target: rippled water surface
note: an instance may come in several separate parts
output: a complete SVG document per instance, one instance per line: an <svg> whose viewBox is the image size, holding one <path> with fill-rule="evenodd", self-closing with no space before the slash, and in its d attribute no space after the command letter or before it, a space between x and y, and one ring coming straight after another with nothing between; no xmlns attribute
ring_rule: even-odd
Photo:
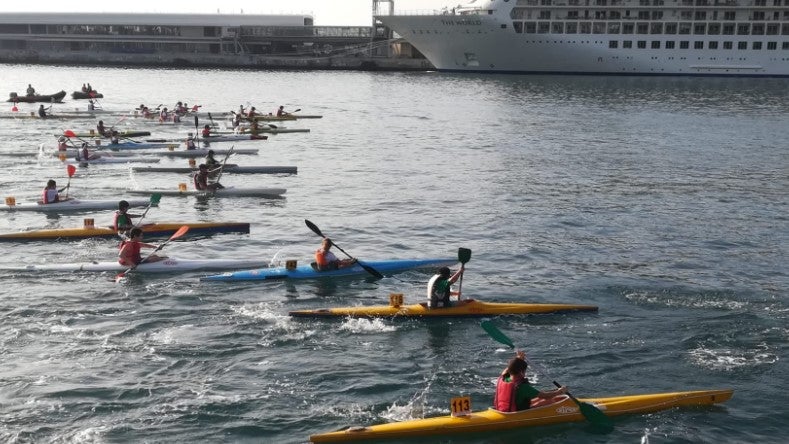
<svg viewBox="0 0 789 444"><path fill-rule="evenodd" d="M474 251L462 287L464 296L489 301L578 303L598 305L600 313L497 318L494 322L530 356L534 383L547 389L556 378L582 397L733 387L736 395L723 406L617 418L611 435L595 435L579 424L437 439L441 443L664 442L777 442L786 436L787 285L789 166L789 84L788 80L441 75L424 73L285 72L121 69L0 65L0 91L23 91L30 82L42 93L70 92L86 81L105 94L105 109L128 110L139 104L199 103L219 123L222 112L250 104L267 113L280 105L325 117L283 124L311 132L277 135L264 142L237 142L236 148L260 147L259 155L233 157L239 165L297 165L299 175L224 175L225 185L288 188L285 200L164 198L146 221L249 221L252 233L220 235L171 243L163 251L174 257L308 259L321 240L303 224L309 218L345 250L362 259L453 257L461 246ZM407 301L421 300L429 273L413 271L380 280L350 279L327 282L200 283L199 274L136 276L116 285L112 273L34 273L0 270L0 441L13 442L306 442L310 435L343 427L447 414L450 396L469 395L476 410L490 406L495 378L511 354L479 328L479 320L309 320L289 318L290 310L336 306L386 304L390 292L404 292ZM94 120L0 119L0 189L20 202L36 199L48 178L67 182L65 167L55 158L38 156L39 144L51 148L56 132L93 128ZM121 199L125 188L175 188L187 175L133 173L122 165L79 168L68 193L82 198ZM0 266L114 259L115 241L88 240L76 242L3 243ZM1 212L0 232L81 225L84 216L109 224L111 212L53 216L37 213ZM114 117L104 120L123 129L148 129L157 137L182 137L192 126L170 127ZM52 110L63 112L86 104L69 100ZM164 159L162 165L185 165L185 161Z"/></svg>

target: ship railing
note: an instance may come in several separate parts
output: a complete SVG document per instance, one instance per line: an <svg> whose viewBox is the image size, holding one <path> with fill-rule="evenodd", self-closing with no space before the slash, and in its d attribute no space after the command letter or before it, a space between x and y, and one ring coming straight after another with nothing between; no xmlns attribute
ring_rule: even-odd
<svg viewBox="0 0 789 444"><path fill-rule="evenodd" d="M431 9L409 10L397 10L391 15L400 16L419 16L442 15L468 15L481 14L483 13L487 15L487 9L476 7L459 7L448 8L444 8L440 10Z"/></svg>

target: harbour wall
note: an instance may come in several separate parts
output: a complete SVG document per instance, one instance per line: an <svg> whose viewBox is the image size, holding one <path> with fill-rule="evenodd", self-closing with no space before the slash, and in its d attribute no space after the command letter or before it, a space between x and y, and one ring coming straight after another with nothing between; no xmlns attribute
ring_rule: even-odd
<svg viewBox="0 0 789 444"><path fill-rule="evenodd" d="M423 58L372 56L321 56L315 57L293 56L275 56L254 54L236 55L195 54L191 53L158 53L154 54L97 52L46 52L26 50L0 50L0 63L26 63L68 65L135 66L180 67L214 67L254 69L324 70L393 71L426 71L435 69L429 61Z"/></svg>

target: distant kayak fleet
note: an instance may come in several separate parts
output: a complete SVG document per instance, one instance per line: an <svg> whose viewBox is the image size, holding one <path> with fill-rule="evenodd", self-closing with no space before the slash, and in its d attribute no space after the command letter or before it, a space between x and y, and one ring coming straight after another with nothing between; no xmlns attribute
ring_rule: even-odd
<svg viewBox="0 0 789 444"><path fill-rule="evenodd" d="M243 154L256 155L259 148L218 147L214 144L266 141L266 134L300 133L309 132L307 128L286 128L275 123L323 116L302 114L300 108L288 113L281 107L272 114L258 114L255 107L241 107L235 112L206 112L179 102L171 109L161 106L149 108L142 104L131 111L108 111L99 107L102 96L87 84L71 95L74 100L89 100L89 109L69 111L52 110L52 104L61 103L66 92L38 96L29 84L26 96L12 93L7 101L14 103L11 113L0 113L0 118L27 119L102 119L97 128L85 131L57 130L55 142L41 142L38 155L42 161L56 157L67 165L68 190L77 165L81 168L96 168L102 165L125 164L135 173L160 174L176 173L193 175L193 185L181 183L171 189L126 189L125 194L148 197L144 199L107 199L103 200L83 199L67 195L46 203L47 189L42 200L18 203L15 196L6 196L0 212L29 211L48 213L76 213L105 212L90 216L101 217L122 206L145 209L134 225L149 239L167 238L154 252L169 242L187 237L233 233L241 235L250 233L249 222L143 222L149 210L160 205L161 197L195 196L199 198L246 197L281 199L287 189L276 187L240 188L218 184L222 174L297 174L296 166L261 166L226 163L230 156ZM568 393L555 396L522 411L506 412L493 409L472 412L471 407L455 409L464 402L452 400L450 415L368 426L349 426L340 430L310 435L310 442L338 442L389 439L411 440L422 437L472 433L582 421L611 426L609 417L627 414L644 414L677 407L712 405L730 400L733 390L723 389L577 399ZM170 257L141 262L131 267L112 258L102 261L63 263L35 263L3 268L3 273L68 272L118 273L117 282L131 275L171 275L180 273L215 272L198 278L205 285L223 285L241 282L265 284L271 282L325 279L341 281L355 278L376 279L412 270L434 271L461 263L460 277L472 251L460 247L457 257L403 258L360 260L351 256L327 238L315 224L305 219L307 227L349 257L343 265L324 270L316 253L316 262L299 263L294 259L277 262L259 258L193 259ZM552 303L488 302L460 296L457 301L437 308L427 301L406 303L403 294L390 293L388 305L375 305L320 308L289 311L290 317L311 319L344 318L436 319L461 318L487 318L508 315L537 315L598 312L595 305ZM130 231L95 224L93 218L86 218L82 227L33 229L20 232L0 234L0 243L69 241L93 238L127 242ZM150 131L139 129L121 131L114 128L126 120L167 125L187 125L194 132L181 137L151 137ZM49 114L19 111L18 103L50 102ZM188 166L150 166L167 157L190 159ZM513 346L507 337L483 326L494 340ZM206 162L198 166L197 158L207 157L207 163L214 162L209 174ZM105 129L103 119L117 117L117 122ZM221 130L215 119L225 125Z"/></svg>

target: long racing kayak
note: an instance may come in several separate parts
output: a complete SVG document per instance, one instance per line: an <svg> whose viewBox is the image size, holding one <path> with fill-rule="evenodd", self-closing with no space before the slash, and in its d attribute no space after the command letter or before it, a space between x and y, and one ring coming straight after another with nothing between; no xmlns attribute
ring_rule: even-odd
<svg viewBox="0 0 789 444"><path fill-rule="evenodd" d="M367 271L358 264L336 270L318 271L311 265L304 265L289 269L285 267L273 267L240 271L201 277L201 281L241 281L287 279L314 279L318 278L369 275ZM387 260L373 261L363 261L364 264L383 274L391 274L417 268L435 268L457 264L457 258L437 258L432 259Z"/></svg>
<svg viewBox="0 0 789 444"><path fill-rule="evenodd" d="M0 210L17 211L32 211L55 212L85 211L92 210L98 210L117 209L119 200L82 200L71 198L54 203L42 204L37 202L19 203L15 203L9 206L7 197L5 205L0 205ZM130 208L139 207L144 207L149 206L150 200L128 200Z"/></svg>
<svg viewBox="0 0 789 444"><path fill-rule="evenodd" d="M151 135L150 131L125 130L121 131L117 131L117 135L122 138L137 137L143 137ZM87 138L100 136L96 130L91 130L87 132L74 133L72 137L83 138ZM71 136L70 132L68 135L64 132L65 133L55 134L54 133L55 137L59 137L63 135L67 137Z"/></svg>
<svg viewBox="0 0 789 444"><path fill-rule="evenodd" d="M210 197L263 197L272 198L281 197L281 195L286 193L286 189L280 188L244 188L226 187L212 191L204 191L191 189L181 190L177 189L173 190L169 189L159 190L160 189L144 190L126 190L127 194L144 195L148 195L159 194L163 196L187 196Z"/></svg>
<svg viewBox="0 0 789 444"><path fill-rule="evenodd" d="M222 169L223 173L246 174L297 174L297 166L241 166L234 164L227 164ZM186 167L161 167L141 166L131 167L134 172L176 173L187 174L199 172L198 168Z"/></svg>
<svg viewBox="0 0 789 444"><path fill-rule="evenodd" d="M249 267L265 267L269 260L259 259L200 259L196 260L168 257L168 258L155 262L141 264L136 268L136 272L153 273L171 273L216 270L228 270ZM32 264L24 266L3 268L3 270L14 271L30 271L34 272L41 271L80 272L80 271L93 272L125 271L130 267L120 264L116 261L70 263L60 264Z"/></svg>
<svg viewBox="0 0 789 444"><path fill-rule="evenodd" d="M169 237L184 225L189 226L189 230L185 236L197 236L231 232L244 233L250 233L250 223L234 222L198 222L196 223L156 223L144 224L140 226L146 238ZM0 241L33 241L42 240L65 239L108 238L119 239L117 231L109 227L89 226L74 228L64 228L33 230L7 234L0 234Z"/></svg>
<svg viewBox="0 0 789 444"><path fill-rule="evenodd" d="M174 150L146 152L147 155L161 155L171 157L190 158L205 157L210 149L204 148L206 149L182 150ZM259 149L255 148L236 148L231 152L234 154L244 154L251 155L258 154ZM226 155L231 149L212 149L215 155Z"/></svg>
<svg viewBox="0 0 789 444"><path fill-rule="evenodd" d="M409 317L432 318L492 316L505 315L528 314L552 314L582 311L598 311L598 306L566 304L518 303L499 303L483 302L471 299L468 299L453 303L450 307L443 307L432 309L428 308L426 303L407 305L396 305L362 306L308 310L291 311L289 316L300 317L365 317L369 318L382 317Z"/></svg>
<svg viewBox="0 0 789 444"><path fill-rule="evenodd" d="M451 415L361 427L350 427L343 430L310 436L310 441L315 443L389 439L410 439L420 437L483 432L498 432L502 430L574 422L580 422L585 420L576 403L565 394L552 399L552 404L532 408L517 412L505 413L492 409L455 416ZM594 405L608 416L615 416L629 414L645 414L678 407L706 406L724 402L732 397L734 391L729 389L647 394L600 398L579 399L579 401L590 403Z"/></svg>

